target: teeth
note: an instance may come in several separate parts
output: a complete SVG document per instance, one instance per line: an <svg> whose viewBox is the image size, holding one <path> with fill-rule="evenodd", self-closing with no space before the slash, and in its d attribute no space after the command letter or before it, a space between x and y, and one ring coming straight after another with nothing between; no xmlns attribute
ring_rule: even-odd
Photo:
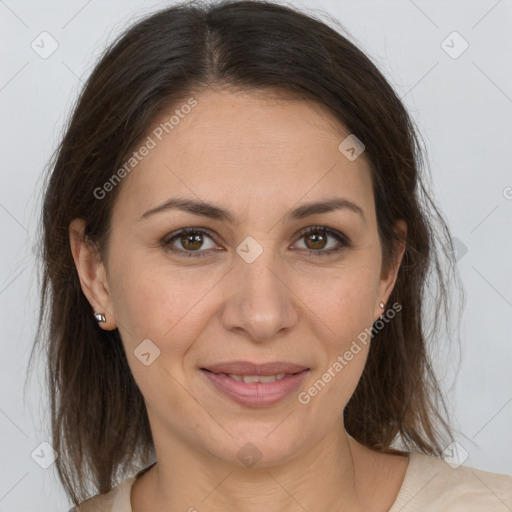
<svg viewBox="0 0 512 512"><path fill-rule="evenodd" d="M258 382L263 383L270 383L279 380L283 379L286 375L285 373L279 373L281 374L266 376L259 376L257 375L253 376L243 375L227 374L227 376L233 379L241 382L250 383L254 383ZM226 375L225 373L221 375Z"/></svg>

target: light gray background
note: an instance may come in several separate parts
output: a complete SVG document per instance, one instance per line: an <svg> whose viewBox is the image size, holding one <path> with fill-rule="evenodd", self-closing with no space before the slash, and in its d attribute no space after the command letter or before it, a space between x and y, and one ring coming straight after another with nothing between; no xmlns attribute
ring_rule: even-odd
<svg viewBox="0 0 512 512"><path fill-rule="evenodd" d="M458 440L470 456L463 464L491 471L512 474L512 397L511 374L512 346L509 326L512 315L512 144L511 140L512 90L512 0L451 1L403 0L389 1L350 1L316 0L296 4L326 11L340 21L388 78L408 106L427 143L436 194L455 237L468 249L458 263L468 299L462 322L462 356L459 373L455 375L456 359L445 362L443 386L447 391L459 433ZM30 456L40 443L48 440L47 399L41 386L43 367L31 382L26 404L22 398L26 367L36 325L38 293L32 248L35 240L41 188L41 172L55 146L82 81L89 74L102 48L131 20L170 2L118 1L32 1L0 0L0 83L1 131L0 248L1 388L0 418L1 448L0 511L65 511L70 506L58 482L53 466L44 471ZM456 59L448 55L440 44L455 30L469 43L469 48ZM30 46L45 30L59 43L56 51L44 60ZM454 52L461 48L460 41L447 39ZM446 360L445 354L437 354L436 361Z"/></svg>

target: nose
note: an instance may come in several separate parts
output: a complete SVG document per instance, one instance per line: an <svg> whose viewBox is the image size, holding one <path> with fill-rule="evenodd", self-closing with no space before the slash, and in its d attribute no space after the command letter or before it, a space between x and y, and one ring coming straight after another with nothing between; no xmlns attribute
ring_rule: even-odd
<svg viewBox="0 0 512 512"><path fill-rule="evenodd" d="M260 342L273 339L291 330L298 320L299 300L293 292L293 285L290 281L290 274L274 250L265 249L255 260L249 263L241 257L235 260L235 268L231 271L222 313L222 323L226 330L243 335L252 340Z"/></svg>

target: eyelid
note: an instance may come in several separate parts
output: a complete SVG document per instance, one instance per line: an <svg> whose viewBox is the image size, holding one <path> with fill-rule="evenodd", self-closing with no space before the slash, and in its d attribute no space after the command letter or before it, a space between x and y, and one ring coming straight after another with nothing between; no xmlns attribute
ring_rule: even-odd
<svg viewBox="0 0 512 512"><path fill-rule="evenodd" d="M298 249L301 251L307 253L307 255L321 256L339 253L344 249L351 247L352 243L350 239L343 233L333 228L323 225L313 225L302 229L293 236L298 240L312 232L323 232L337 240L342 246L325 250L320 250ZM173 239L181 235L185 235L189 233L197 233L205 235L212 239L216 244L215 237L210 229L199 227L183 228L168 234L162 240L162 244L165 249L172 253L181 255L185 257L200 257L207 256L213 249L204 250L190 251L182 249L176 249L170 248Z"/></svg>
<svg viewBox="0 0 512 512"><path fill-rule="evenodd" d="M295 236L300 240L306 235L313 232L322 232L336 239L340 245L326 250L322 250L300 249L301 252L306 253L307 256L322 257L328 258L330 256L334 256L338 255L343 251L351 247L352 247L352 242L345 234L336 229L323 225L313 225L302 230Z"/></svg>
<svg viewBox="0 0 512 512"><path fill-rule="evenodd" d="M351 245L351 240L342 232L338 230L325 225L314 225L306 228L298 232L295 236L299 238L303 237L303 236L312 232L324 232L338 239L346 245Z"/></svg>
<svg viewBox="0 0 512 512"><path fill-rule="evenodd" d="M208 236L210 238L215 242L214 237L209 229L200 227L190 227L186 228L183 228L165 235L161 242L164 248L170 252L176 254L176 253L180 254L195 257L191 254L205 256L211 249L207 250L189 251L182 249L177 249L171 248L171 242L174 238L191 233L197 233Z"/></svg>

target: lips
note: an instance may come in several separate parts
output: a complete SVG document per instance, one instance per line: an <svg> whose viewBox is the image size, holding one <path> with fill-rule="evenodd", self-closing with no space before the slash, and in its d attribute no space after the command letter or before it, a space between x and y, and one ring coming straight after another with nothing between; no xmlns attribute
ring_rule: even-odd
<svg viewBox="0 0 512 512"><path fill-rule="evenodd" d="M210 388L218 392L225 397L238 404L247 407L268 407L274 405L297 392L298 388L302 385L310 372L308 368L297 373L289 374L280 373L285 376L278 380L269 376L263 377L258 377L257 381L249 377L244 376L242 382L232 374L216 373L203 368L199 373L204 377ZM256 367L252 364L248 371L275 371L276 365L272 366L268 366L260 365ZM291 366L288 363L288 368L294 370L301 367L297 365ZM222 369L229 369L233 367L224 365ZM268 379L271 382L261 382ZM240 371L240 365L237 371Z"/></svg>
<svg viewBox="0 0 512 512"><path fill-rule="evenodd" d="M292 374L296 374L310 368L301 365L289 362L280 361L260 364L246 361L232 361L215 364L200 368L216 374L231 374L243 376L271 376L280 374L284 374L288 375Z"/></svg>

